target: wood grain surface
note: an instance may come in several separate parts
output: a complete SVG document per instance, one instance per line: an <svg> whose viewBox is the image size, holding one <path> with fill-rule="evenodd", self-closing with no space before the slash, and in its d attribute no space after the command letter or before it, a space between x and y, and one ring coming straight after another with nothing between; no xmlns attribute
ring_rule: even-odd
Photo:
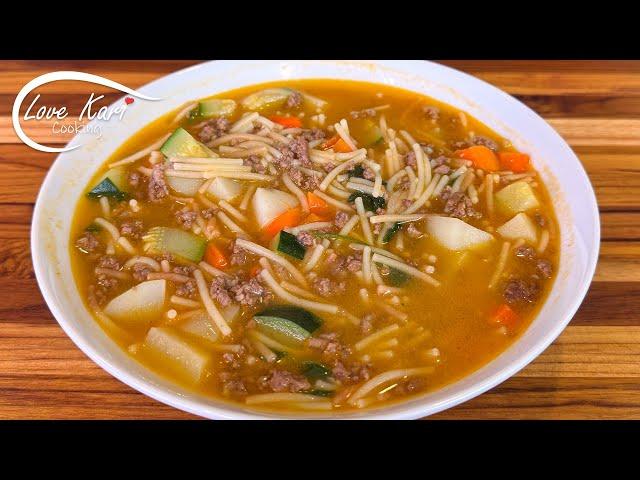
<svg viewBox="0 0 640 480"><path fill-rule="evenodd" d="M602 220L602 243L598 269L587 298L564 333L535 361L516 376L475 399L430 418L441 419L640 419L640 61L447 61L443 63L479 77L517 97L547 119L572 146L583 163L596 190ZM1 61L0 66L0 290L3 300L0 306L0 419L130 419L186 419L192 416L159 403L127 387L95 365L67 338L46 307L36 284L30 258L29 235L31 214L38 189L55 155L36 151L19 142L9 120L15 95L24 84L40 74L56 70L77 70L101 75L134 88L198 61ZM101 104L107 104L120 95L100 86L77 82L56 82L37 90L52 104L62 103L77 112L91 91L106 94ZM28 132L40 141L65 142L64 137L51 136L49 125Z"/></svg>

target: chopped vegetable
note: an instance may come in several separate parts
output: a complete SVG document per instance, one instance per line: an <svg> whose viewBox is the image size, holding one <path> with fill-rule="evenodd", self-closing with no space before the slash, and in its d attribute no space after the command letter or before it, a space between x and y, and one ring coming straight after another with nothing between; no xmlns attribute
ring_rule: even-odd
<svg viewBox="0 0 640 480"><path fill-rule="evenodd" d="M104 309L104 313L118 323L128 327L137 328L147 328L152 321L161 315L165 304L166 288L166 279L146 281L136 285L113 299L108 303Z"/></svg>
<svg viewBox="0 0 640 480"><path fill-rule="evenodd" d="M351 178L351 177L364 178L364 167L360 164L358 164L352 169L347 172L348 177Z"/></svg>
<svg viewBox="0 0 640 480"><path fill-rule="evenodd" d="M348 198L348 202L354 203L356 198L361 197L363 201L363 205L365 210L375 212L380 208L384 208L386 205L386 200L382 197L374 197L368 193L362 192L353 192Z"/></svg>
<svg viewBox="0 0 640 480"><path fill-rule="evenodd" d="M536 243L537 239L537 229L534 223L527 215L528 214L522 212L515 216L510 220L495 230L504 238L514 240L522 238L532 244Z"/></svg>
<svg viewBox="0 0 640 480"><path fill-rule="evenodd" d="M407 273L403 272L392 267L389 267L389 274L385 277L391 285L395 287L400 287L405 285L411 278Z"/></svg>
<svg viewBox="0 0 640 480"><path fill-rule="evenodd" d="M96 199L104 196L105 197L114 198L118 200L122 200L126 198L126 194L119 189L109 178L105 178L99 183L93 187L91 191L86 194L90 198Z"/></svg>
<svg viewBox="0 0 640 480"><path fill-rule="evenodd" d="M202 310L191 316L179 325L180 330L185 332L199 339L209 343L214 343L218 341L218 335L212 322L205 310Z"/></svg>
<svg viewBox="0 0 640 480"><path fill-rule="evenodd" d="M241 184L233 179L220 177L215 177L207 189L206 194L216 199L230 202L239 196L242 192L243 188Z"/></svg>
<svg viewBox="0 0 640 480"><path fill-rule="evenodd" d="M274 244L277 251L301 260L305 257L306 249L297 239L296 236L288 232L281 230L274 238Z"/></svg>
<svg viewBox="0 0 640 480"><path fill-rule="evenodd" d="M266 226L263 230L265 237L271 238L287 227L294 227L300 224L302 212L300 207L295 207L281 214Z"/></svg>
<svg viewBox="0 0 640 480"><path fill-rule="evenodd" d="M257 325L257 330L279 342L286 346L294 348L301 347L304 341L311 336L311 333L294 322L284 318L273 316L255 316L254 319Z"/></svg>
<svg viewBox="0 0 640 480"><path fill-rule="evenodd" d="M302 363L301 373L306 377L311 380L323 380L330 376L331 372L329 368L319 363L310 361L306 361Z"/></svg>
<svg viewBox="0 0 640 480"><path fill-rule="evenodd" d="M144 348L150 353L160 358L170 369L181 373L193 383L198 383L202 377L210 361L210 357L207 353L183 339L175 330L169 327L153 327L148 332L144 342Z"/></svg>
<svg viewBox="0 0 640 480"><path fill-rule="evenodd" d="M231 116L234 112L237 106L235 101L228 99L211 99L199 102L198 106L191 112L191 120L197 120L215 117L222 117Z"/></svg>
<svg viewBox="0 0 640 480"><path fill-rule="evenodd" d="M400 222L396 222L387 230L383 238L383 239L382 243L385 244L389 242L397 232L401 229L401 224Z"/></svg>
<svg viewBox="0 0 640 480"><path fill-rule="evenodd" d="M500 165L497 157L493 151L484 145L476 145L463 150L456 151L456 154L461 158L471 161L475 167L487 171L495 171L500 169Z"/></svg>
<svg viewBox="0 0 640 480"><path fill-rule="evenodd" d="M157 254L170 253L182 258L193 262L197 262L201 261L204 255L206 247L206 240L203 238L179 229L167 227L152 227L143 238L144 242L144 249L146 253Z"/></svg>
<svg viewBox="0 0 640 480"><path fill-rule="evenodd" d="M90 223L85 229L86 232L97 233L95 232L99 232L103 229L100 226L94 223Z"/></svg>
<svg viewBox="0 0 640 480"><path fill-rule="evenodd" d="M331 212L333 210L326 201L318 196L311 192L306 192L307 200L310 211L315 214L320 215L325 215Z"/></svg>
<svg viewBox="0 0 640 480"><path fill-rule="evenodd" d="M354 243L363 244L367 244L363 241L349 236L332 233L320 232L312 232L312 235L318 238L322 238L322 239L326 238L332 240L342 240Z"/></svg>
<svg viewBox="0 0 640 480"><path fill-rule="evenodd" d="M269 108L274 108L283 105L290 95L296 91L288 88L270 88L272 89L267 89L251 94L242 101L242 106L249 110L260 111Z"/></svg>
<svg viewBox="0 0 640 480"><path fill-rule="evenodd" d="M323 143L321 148L325 150L332 148L335 152L342 153L352 152L351 148L339 135L335 135Z"/></svg>
<svg viewBox="0 0 640 480"><path fill-rule="evenodd" d="M511 171L517 173L525 172L530 170L530 159L529 155L521 153L515 152L499 152L499 158L502 169Z"/></svg>
<svg viewBox="0 0 640 480"><path fill-rule="evenodd" d="M204 257L204 261L216 268L223 270L229 265L229 261L225 255L214 243L211 242L207 245Z"/></svg>
<svg viewBox="0 0 640 480"><path fill-rule="evenodd" d="M285 116L273 115L268 118L275 123L281 125L286 128L302 128L302 121L300 118L293 116Z"/></svg>
<svg viewBox="0 0 640 480"><path fill-rule="evenodd" d="M128 172L125 166L118 166L110 169L101 176L98 182L99 183L107 177L121 192L127 192L130 190L130 186L128 182Z"/></svg>
<svg viewBox="0 0 640 480"><path fill-rule="evenodd" d="M531 186L527 182L519 181L511 184L503 188L495 194L495 204L497 208L503 215L510 216L514 215L520 212L528 211L539 207L539 202Z"/></svg>
<svg viewBox="0 0 640 480"><path fill-rule="evenodd" d="M505 304L501 304L491 318L491 321L508 327L513 327L517 322L519 318L518 314L510 307Z"/></svg>
<svg viewBox="0 0 640 480"><path fill-rule="evenodd" d="M451 250L464 250L473 249L485 246L495 239L492 235L484 231L472 226L457 218L431 215L426 218L426 230L439 244Z"/></svg>
<svg viewBox="0 0 640 480"><path fill-rule="evenodd" d="M378 125L369 119L367 119L362 122L362 124L358 130L361 132L356 138L359 139L361 145L368 147L373 147L381 142L383 139L382 131L380 129Z"/></svg>
<svg viewBox="0 0 640 480"><path fill-rule="evenodd" d="M298 206L300 201L294 196L280 190L259 187L252 197L252 208L257 222L260 229L262 229L273 221L278 217L288 211ZM275 235L281 228L272 234ZM294 225L286 225L282 227L290 226L296 226Z"/></svg>
<svg viewBox="0 0 640 480"><path fill-rule="evenodd" d="M287 305L277 305L275 306L269 307L259 313L257 316L270 316L283 318L291 321L295 323L306 330L311 333L315 332L322 324L321 319L314 314L306 310L299 307Z"/></svg>
<svg viewBox="0 0 640 480"><path fill-rule="evenodd" d="M179 177L167 176L166 179L168 186L177 193L185 196L192 197L196 195L200 187L204 183L205 179L189 178L183 178Z"/></svg>
<svg viewBox="0 0 640 480"><path fill-rule="evenodd" d="M166 157L209 157L213 156L213 152L204 145L196 140L184 129L180 127L174 131L161 147L160 150Z"/></svg>

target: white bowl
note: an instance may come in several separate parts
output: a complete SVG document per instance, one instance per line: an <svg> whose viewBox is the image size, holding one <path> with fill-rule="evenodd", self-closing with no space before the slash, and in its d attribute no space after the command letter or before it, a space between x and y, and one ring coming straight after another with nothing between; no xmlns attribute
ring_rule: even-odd
<svg viewBox="0 0 640 480"><path fill-rule="evenodd" d="M303 78L325 78L357 80L382 83L426 94L468 112L514 143L517 148L531 154L533 162L553 196L561 231L560 265L553 290L539 314L525 333L509 348L488 364L457 382L438 390L399 404L353 413L333 413L331 418L412 419L426 416L457 405L486 391L518 372L543 351L561 332L573 316L586 293L593 276L598 256L600 231L598 210L594 193L583 167L568 145L543 119L517 100L483 81L438 64L421 61L387 61L365 62L337 61L216 61L198 65L169 75L140 88L140 92L149 96L166 98L158 102L140 102L126 114L122 122L103 123L103 136L99 139L83 133L75 137L70 144L85 143L80 149L59 155L44 181L37 200L32 223L31 244L36 277L48 306L65 332L94 362L131 387L159 401L200 416L217 419L283 418L279 415L257 412L243 407L214 400L182 388L150 371L130 357L103 333L81 301L71 272L68 246L71 220L76 203L92 175L112 152L134 133L156 118L188 101L243 86L270 81Z"/></svg>

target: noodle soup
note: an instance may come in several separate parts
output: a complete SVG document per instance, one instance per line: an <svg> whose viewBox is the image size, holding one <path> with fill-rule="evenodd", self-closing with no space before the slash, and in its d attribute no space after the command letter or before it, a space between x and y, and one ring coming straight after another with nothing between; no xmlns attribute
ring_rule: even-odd
<svg viewBox="0 0 640 480"><path fill-rule="evenodd" d="M308 80L251 86L198 101L155 121L130 139L104 164L78 202L69 246L77 285L96 320L116 342L149 368L201 393L256 409L305 412L356 409L383 405L433 390L473 372L505 350L530 323L549 293L558 263L559 236L551 201L527 154L515 150L511 144L468 115L425 96L383 85L329 80Z"/></svg>

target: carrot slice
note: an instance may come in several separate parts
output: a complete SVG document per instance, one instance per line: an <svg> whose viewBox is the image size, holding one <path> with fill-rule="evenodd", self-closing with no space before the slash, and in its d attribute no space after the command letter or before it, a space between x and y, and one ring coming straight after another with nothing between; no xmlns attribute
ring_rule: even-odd
<svg viewBox="0 0 640 480"><path fill-rule="evenodd" d="M311 223L328 221L327 217L321 216L315 213L311 213L306 217L302 223L305 224Z"/></svg>
<svg viewBox="0 0 640 480"><path fill-rule="evenodd" d="M482 145L477 145L461 150L455 152L461 158L471 161L475 167L487 171L495 171L500 169L500 165L497 157L493 151L487 147Z"/></svg>
<svg viewBox="0 0 640 480"><path fill-rule="evenodd" d="M491 318L492 322L509 327L513 327L517 322L519 318L518 314L510 307L505 304L501 304Z"/></svg>
<svg viewBox="0 0 640 480"><path fill-rule="evenodd" d="M301 207L295 207L284 212L269 223L263 230L264 235L268 240L285 228L299 225L301 220Z"/></svg>
<svg viewBox="0 0 640 480"><path fill-rule="evenodd" d="M273 115L268 118L272 121L287 128L302 128L302 122L300 118L293 116L289 117Z"/></svg>
<svg viewBox="0 0 640 480"><path fill-rule="evenodd" d="M330 212L330 207L328 203L323 199L311 192L307 192L307 200L310 212L317 215L325 215Z"/></svg>
<svg viewBox="0 0 640 480"><path fill-rule="evenodd" d="M500 164L503 169L519 173L528 171L530 168L530 159L529 155L521 153L515 152L501 152L497 155L499 155Z"/></svg>
<svg viewBox="0 0 640 480"><path fill-rule="evenodd" d="M223 252L213 243L208 243L205 253L204 260L209 264L216 268L223 270L228 266L229 262L227 258Z"/></svg>
<svg viewBox="0 0 640 480"><path fill-rule="evenodd" d="M321 148L325 150L333 148L334 152L345 153L353 151L350 146L338 135L335 135L332 137L323 144Z"/></svg>

